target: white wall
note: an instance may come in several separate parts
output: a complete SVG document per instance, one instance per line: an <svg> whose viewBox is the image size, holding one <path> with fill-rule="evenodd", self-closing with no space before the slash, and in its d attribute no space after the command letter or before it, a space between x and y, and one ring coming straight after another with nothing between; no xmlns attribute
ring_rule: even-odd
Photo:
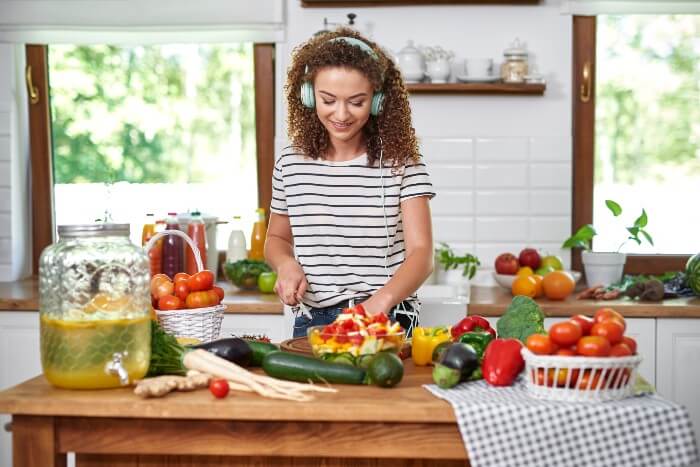
<svg viewBox="0 0 700 467"><path fill-rule="evenodd" d="M12 221L11 216L12 211L11 180L12 167L10 138L11 132L10 124L11 116L11 87L13 67L11 66L12 60L12 50L11 46L0 44L0 280L9 277L11 272Z"/></svg>
<svg viewBox="0 0 700 467"><path fill-rule="evenodd" d="M396 54L409 39L420 45L438 45L455 52L457 65L467 58L489 57L501 63L503 50L517 37L527 43L531 61L547 79L547 91L543 97L524 96L414 95L411 99L413 121L438 195L432 203L435 240L448 242L460 251L476 252L486 268L491 268L496 255L507 250L517 254L526 244L562 255L568 266L570 254L558 248L570 232L572 184L571 114L571 76L572 18L561 14L561 1L544 1L538 6L429 6L339 9L302 9L298 0L288 0L287 43L279 46L277 52L277 148L286 145L284 130L285 104L282 85L291 50L321 28L324 16L333 22L345 22L347 12L357 13L356 27Z"/></svg>

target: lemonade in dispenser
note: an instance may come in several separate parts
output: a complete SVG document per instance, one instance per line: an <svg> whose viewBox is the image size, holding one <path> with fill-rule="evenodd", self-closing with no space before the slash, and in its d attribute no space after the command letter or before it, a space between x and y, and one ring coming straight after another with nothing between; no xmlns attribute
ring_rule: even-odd
<svg viewBox="0 0 700 467"><path fill-rule="evenodd" d="M129 242L129 224L92 224L82 225L58 226L59 241L44 249L40 259L39 276L40 340L42 368L48 381L58 387L80 389L109 388L123 386L145 376L150 360L150 321L149 260L144 250Z"/></svg>

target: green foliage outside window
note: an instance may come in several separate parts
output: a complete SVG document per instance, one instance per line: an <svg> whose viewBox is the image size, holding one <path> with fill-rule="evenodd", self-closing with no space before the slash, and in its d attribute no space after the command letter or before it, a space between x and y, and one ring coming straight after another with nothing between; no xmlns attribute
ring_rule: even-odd
<svg viewBox="0 0 700 467"><path fill-rule="evenodd" d="M49 74L51 99L54 175L56 183L106 183L120 181L143 183L203 182L233 176L216 170L224 158L236 158L243 164L255 164L255 125L252 44L223 45L177 45L122 47L108 45L88 46L49 46Z"/></svg>

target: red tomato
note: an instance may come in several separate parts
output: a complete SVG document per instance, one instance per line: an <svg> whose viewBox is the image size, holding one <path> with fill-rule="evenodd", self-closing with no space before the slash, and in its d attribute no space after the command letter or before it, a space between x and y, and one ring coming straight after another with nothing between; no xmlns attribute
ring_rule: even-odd
<svg viewBox="0 0 700 467"><path fill-rule="evenodd" d="M566 348L561 348L555 352L555 355L562 356L575 356L576 352L575 347L573 348L568 347Z"/></svg>
<svg viewBox="0 0 700 467"><path fill-rule="evenodd" d="M574 321L564 321L552 325L549 330L549 337L555 344L565 347L574 345L582 336L582 329L578 322Z"/></svg>
<svg viewBox="0 0 700 467"><path fill-rule="evenodd" d="M577 354L585 356L596 357L605 357L609 355L611 347L610 343L606 338L599 336L584 336L577 342Z"/></svg>
<svg viewBox="0 0 700 467"><path fill-rule="evenodd" d="M159 298L158 303L158 310L176 310L180 308L182 303L180 299L176 296L172 295L166 295Z"/></svg>
<svg viewBox="0 0 700 467"><path fill-rule="evenodd" d="M179 298L184 301L187 297L190 292L189 287L188 287L186 282L181 280L182 281L176 282L175 281L174 290L174 294Z"/></svg>
<svg viewBox="0 0 700 467"><path fill-rule="evenodd" d="M622 315L611 308L601 308L595 312L594 317L594 323L597 323L610 320L616 320L620 322L623 326L623 328L626 328L625 318Z"/></svg>
<svg viewBox="0 0 700 467"><path fill-rule="evenodd" d="M628 345L623 342L619 342L621 343L616 344L611 347L610 356L613 357L621 357L634 355Z"/></svg>
<svg viewBox="0 0 700 467"><path fill-rule="evenodd" d="M591 327L593 326L594 322L593 318L580 314L578 314L571 317L570 320L576 322L580 325L582 332L584 336L590 334Z"/></svg>
<svg viewBox="0 0 700 467"><path fill-rule="evenodd" d="M363 343L364 339L363 335L358 334L356 335L348 336L349 342L354 345L360 345Z"/></svg>
<svg viewBox="0 0 700 467"><path fill-rule="evenodd" d="M624 332L624 326L616 320L609 320L594 324L591 330L591 336L600 336L605 338L613 345L621 342Z"/></svg>
<svg viewBox="0 0 700 467"><path fill-rule="evenodd" d="M187 281L187 283L191 291L202 291L211 289L213 285L214 277L213 273L208 270L203 270L196 273L190 277Z"/></svg>
<svg viewBox="0 0 700 467"><path fill-rule="evenodd" d="M182 272L180 272L175 274L173 278L173 282L177 284L177 283L182 281L186 281L190 278L189 274Z"/></svg>
<svg viewBox="0 0 700 467"><path fill-rule="evenodd" d="M218 305L221 301L219 297L219 295L214 289L205 291L208 294L209 298L210 306Z"/></svg>
<svg viewBox="0 0 700 467"><path fill-rule="evenodd" d="M526 347L532 352L539 355L547 355L552 354L555 350L554 344L551 340L549 336L544 334L533 334L527 337L526 343Z"/></svg>
<svg viewBox="0 0 700 467"><path fill-rule="evenodd" d="M220 287L216 286L214 286L213 289L219 297L219 301L222 301L224 297L224 289Z"/></svg>
<svg viewBox="0 0 700 467"><path fill-rule="evenodd" d="M155 299L159 299L166 295L172 295L174 287L173 284L167 276L163 274L159 274L154 276L150 283L151 294Z"/></svg>
<svg viewBox="0 0 700 467"><path fill-rule="evenodd" d="M211 298L208 292L204 291L199 291L197 292L191 292L187 297L185 303L187 308L191 309L198 308L202 308L211 306L210 302Z"/></svg>
<svg viewBox="0 0 700 467"><path fill-rule="evenodd" d="M386 314L384 313L379 313L371 317L370 324L373 323L387 323L389 320Z"/></svg>
<svg viewBox="0 0 700 467"><path fill-rule="evenodd" d="M210 392L217 398L223 398L227 396L229 392L229 385L227 380L223 379L213 379L210 381L209 388Z"/></svg>
<svg viewBox="0 0 700 467"><path fill-rule="evenodd" d="M596 370L591 379L591 369L584 371L580 378L578 382L578 388L586 390L590 389L591 390L598 388L601 379L601 375L603 370Z"/></svg>
<svg viewBox="0 0 700 467"><path fill-rule="evenodd" d="M637 351L637 342L632 338L628 336L623 336L622 341L624 343L629 347L632 352L633 355L636 355Z"/></svg>

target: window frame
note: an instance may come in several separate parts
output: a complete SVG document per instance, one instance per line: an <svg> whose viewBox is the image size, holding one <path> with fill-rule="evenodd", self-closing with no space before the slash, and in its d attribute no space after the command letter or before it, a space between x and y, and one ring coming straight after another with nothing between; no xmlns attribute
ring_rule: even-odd
<svg viewBox="0 0 700 467"><path fill-rule="evenodd" d="M48 46L44 44L29 44L25 46L27 86L31 81L34 92L38 95L38 101L33 102L30 97L28 102L31 175L31 200L32 212L30 217L32 225L32 274L37 275L40 255L43 249L54 242L55 220L53 193L53 177L51 131L51 119L49 101L49 82L47 60ZM257 176L258 188L258 205L267 210L270 204L272 193L271 179L274 165L274 152L275 78L274 67L275 45L271 43L253 43L255 105Z"/></svg>
<svg viewBox="0 0 700 467"><path fill-rule="evenodd" d="M596 64L596 43L597 17L573 15L573 22L572 92L573 158L572 213L572 232L576 232L582 226L593 222L594 169L595 155L595 106ZM690 255L664 254L649 255L645 254L628 254L624 272L628 274L660 274L670 271L680 271L685 269L685 265ZM572 254L572 268L582 272L581 249L573 249ZM590 99L584 103L581 95L586 86L590 89ZM590 73L589 82L585 82L583 69L588 62Z"/></svg>

